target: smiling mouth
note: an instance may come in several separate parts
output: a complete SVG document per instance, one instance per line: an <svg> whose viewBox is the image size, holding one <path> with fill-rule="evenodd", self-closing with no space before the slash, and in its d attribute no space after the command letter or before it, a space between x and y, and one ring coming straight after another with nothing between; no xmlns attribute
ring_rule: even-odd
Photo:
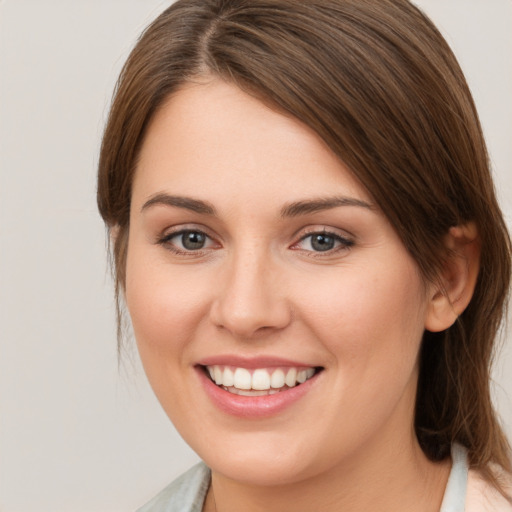
<svg viewBox="0 0 512 512"><path fill-rule="evenodd" d="M289 367L249 369L223 365L212 365L203 367L207 376L218 386L230 393L243 396L260 396L273 395L291 389L304 383L323 369L320 367Z"/></svg>

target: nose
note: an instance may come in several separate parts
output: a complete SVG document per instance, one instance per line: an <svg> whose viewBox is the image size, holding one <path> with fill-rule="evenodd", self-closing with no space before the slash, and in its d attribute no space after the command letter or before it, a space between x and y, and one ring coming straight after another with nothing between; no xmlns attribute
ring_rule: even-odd
<svg viewBox="0 0 512 512"><path fill-rule="evenodd" d="M211 307L211 320L218 327L229 331L235 338L248 340L264 334L278 331L283 329L291 322L292 312L287 297L282 268L274 262L270 256L262 251L250 251L241 251L225 263L225 267L219 275L219 286Z"/></svg>

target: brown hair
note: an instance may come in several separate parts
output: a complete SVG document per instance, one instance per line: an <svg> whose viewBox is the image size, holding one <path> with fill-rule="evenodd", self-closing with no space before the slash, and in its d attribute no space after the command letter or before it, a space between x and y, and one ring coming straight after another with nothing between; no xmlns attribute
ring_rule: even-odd
<svg viewBox="0 0 512 512"><path fill-rule="evenodd" d="M434 461L447 457L454 440L469 448L470 463L494 479L487 466L492 461L511 472L510 447L496 419L490 396L490 364L509 289L511 259L510 240L496 199L480 123L465 78L447 43L426 16L405 0L178 0L146 29L128 59L119 78L101 150L98 178L98 206L106 225L117 230L113 251L118 299L124 284L132 180L146 127L159 106L184 83L204 74L219 76L312 127L364 185L387 216L427 280L436 280L444 255L443 237L451 227L473 221L478 228L481 247L481 266L475 293L468 307L452 327L441 333L425 333L420 356L420 371L415 422L417 436L426 455Z"/></svg>

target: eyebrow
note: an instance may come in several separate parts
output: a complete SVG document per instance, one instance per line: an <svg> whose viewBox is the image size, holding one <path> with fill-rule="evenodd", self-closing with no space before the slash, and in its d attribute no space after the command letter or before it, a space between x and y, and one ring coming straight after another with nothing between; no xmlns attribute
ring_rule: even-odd
<svg viewBox="0 0 512 512"><path fill-rule="evenodd" d="M175 196L163 193L158 193L145 202L141 209L143 211L155 205L160 205L176 207L186 209L201 214L216 216L216 209L209 202L182 196Z"/></svg>
<svg viewBox="0 0 512 512"><path fill-rule="evenodd" d="M359 207L371 210L375 210L375 206L372 204L359 199L342 196L337 196L331 197L304 200L291 203L283 207L281 211L281 217L295 217L312 213L344 206L352 206Z"/></svg>
<svg viewBox="0 0 512 512"><path fill-rule="evenodd" d="M342 196L310 199L293 202L284 206L281 210L280 214L282 218L299 216L344 206L352 206L359 207L371 210L375 209L374 205L359 199ZM216 209L211 203L201 200L183 196L176 196L163 193L158 193L146 201L140 210L143 211L155 205L161 205L182 208L201 214L213 216L217 215Z"/></svg>

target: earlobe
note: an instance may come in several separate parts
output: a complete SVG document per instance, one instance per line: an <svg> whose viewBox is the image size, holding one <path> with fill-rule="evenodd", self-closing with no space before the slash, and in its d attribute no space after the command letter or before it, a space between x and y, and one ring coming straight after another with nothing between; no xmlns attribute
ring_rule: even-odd
<svg viewBox="0 0 512 512"><path fill-rule="evenodd" d="M450 228L445 238L445 244L447 257L436 285L431 287L430 297L425 324L425 329L434 332L440 332L450 327L467 307L473 295L478 276L480 260L480 245L476 225L472 222L467 224Z"/></svg>

